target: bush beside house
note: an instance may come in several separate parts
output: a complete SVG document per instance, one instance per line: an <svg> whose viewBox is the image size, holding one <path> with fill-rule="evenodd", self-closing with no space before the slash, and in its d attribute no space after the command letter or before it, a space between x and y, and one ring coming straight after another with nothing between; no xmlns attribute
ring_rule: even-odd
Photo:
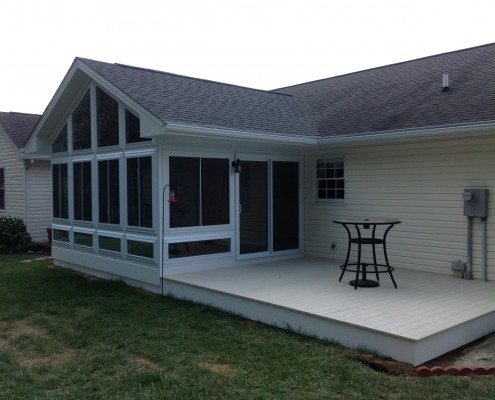
<svg viewBox="0 0 495 400"><path fill-rule="evenodd" d="M0 217L0 254L25 252L25 251L29 250L32 244L31 238L22 219L8 216L6 217Z"/></svg>

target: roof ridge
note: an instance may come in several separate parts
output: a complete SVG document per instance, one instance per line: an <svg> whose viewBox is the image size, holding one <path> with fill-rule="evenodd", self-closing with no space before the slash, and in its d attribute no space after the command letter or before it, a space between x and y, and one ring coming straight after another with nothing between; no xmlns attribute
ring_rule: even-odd
<svg viewBox="0 0 495 400"><path fill-rule="evenodd" d="M434 58L456 53L460 53L466 51L470 51L481 48L485 47L494 46L495 42L485 44L457 50L449 51L442 53L430 55L408 60L384 65L351 72L325 78L317 79L310 81L282 87L277 88L272 90L272 92L277 93L276 91L299 86L303 86L312 83L320 82L329 80L353 75L391 67L418 61Z"/></svg>
<svg viewBox="0 0 495 400"><path fill-rule="evenodd" d="M291 94L273 92L272 90L259 89L246 86L239 85L218 81L202 78L195 77L164 71L151 68L141 67L120 63L111 63L90 59L80 57L76 57L84 62L85 61L97 62L120 67L149 72L172 76L176 77L190 79L210 83L227 86L235 88L243 89L260 92L267 94L272 94L293 97Z"/></svg>

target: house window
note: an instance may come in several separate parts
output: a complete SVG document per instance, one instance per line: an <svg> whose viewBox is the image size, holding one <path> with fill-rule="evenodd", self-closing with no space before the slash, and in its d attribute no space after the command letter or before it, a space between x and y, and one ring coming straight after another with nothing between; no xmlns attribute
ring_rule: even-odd
<svg viewBox="0 0 495 400"><path fill-rule="evenodd" d="M53 218L59 218L68 219L68 169L67 164L54 164L52 167L53 197Z"/></svg>
<svg viewBox="0 0 495 400"><path fill-rule="evenodd" d="M131 144L129 143L134 143L146 141L150 141L150 138L141 138L140 133L140 119L128 110L125 111L126 135L126 143Z"/></svg>
<svg viewBox="0 0 495 400"><path fill-rule="evenodd" d="M86 93L72 115L73 144L73 149L76 150L91 149L91 126L90 97L90 93L88 90Z"/></svg>
<svg viewBox="0 0 495 400"><path fill-rule="evenodd" d="M170 188L175 191L177 202L170 204L170 228L229 224L230 205L229 196L229 159L185 157L170 157L169 161L170 173Z"/></svg>
<svg viewBox="0 0 495 400"><path fill-rule="evenodd" d="M56 138L52 145L52 153L67 152L68 150L68 136L67 125L66 123L59 133Z"/></svg>
<svg viewBox="0 0 495 400"><path fill-rule="evenodd" d="M114 146L119 144L119 109L118 102L111 97L99 88L96 88L97 118L97 127L98 147Z"/></svg>
<svg viewBox="0 0 495 400"><path fill-rule="evenodd" d="M99 203L99 222L103 223L118 224L120 223L120 207L119 184L119 159L114 159L112 160L104 160L98 162Z"/></svg>
<svg viewBox="0 0 495 400"><path fill-rule="evenodd" d="M127 158L127 189L128 225L143 227L152 227L152 161L150 157Z"/></svg>
<svg viewBox="0 0 495 400"><path fill-rule="evenodd" d="M73 181L74 185L74 220L91 221L92 219L92 209L91 186L91 164L90 160L85 162L78 162L73 164L73 169L74 177Z"/></svg>
<svg viewBox="0 0 495 400"><path fill-rule="evenodd" d="M5 209L5 170L4 168L0 168L0 209Z"/></svg>
<svg viewBox="0 0 495 400"><path fill-rule="evenodd" d="M317 159L316 164L317 194L317 199L332 200L341 200L345 198L345 188L344 165L344 157L337 157L333 158Z"/></svg>

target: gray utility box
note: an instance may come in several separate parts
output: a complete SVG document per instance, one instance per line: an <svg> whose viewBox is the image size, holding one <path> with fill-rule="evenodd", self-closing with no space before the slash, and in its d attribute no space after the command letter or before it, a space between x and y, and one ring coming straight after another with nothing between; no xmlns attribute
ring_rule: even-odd
<svg viewBox="0 0 495 400"><path fill-rule="evenodd" d="M463 200L464 198L464 216L471 217L479 217L484 218L488 217L488 189L464 189Z"/></svg>

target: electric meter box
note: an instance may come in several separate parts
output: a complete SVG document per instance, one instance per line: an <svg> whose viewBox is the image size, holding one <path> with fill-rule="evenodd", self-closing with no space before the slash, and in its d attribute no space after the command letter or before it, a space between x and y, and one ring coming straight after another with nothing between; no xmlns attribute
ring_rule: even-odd
<svg viewBox="0 0 495 400"><path fill-rule="evenodd" d="M486 218L488 215L488 189L464 189L463 197L464 201L464 216L471 217L477 217Z"/></svg>

